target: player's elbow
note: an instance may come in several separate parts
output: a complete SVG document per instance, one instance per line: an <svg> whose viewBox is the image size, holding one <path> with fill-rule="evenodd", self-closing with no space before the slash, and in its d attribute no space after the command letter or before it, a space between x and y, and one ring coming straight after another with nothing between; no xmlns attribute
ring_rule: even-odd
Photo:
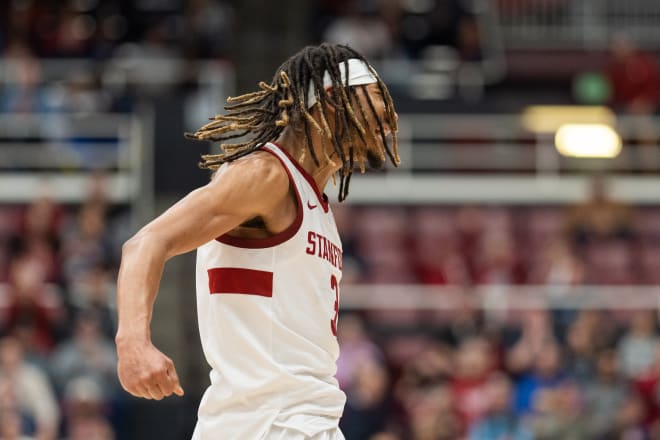
<svg viewBox="0 0 660 440"><path fill-rule="evenodd" d="M153 232L147 229L143 229L122 244L122 258L132 254L146 254L163 257L166 253L162 242Z"/></svg>
<svg viewBox="0 0 660 440"><path fill-rule="evenodd" d="M121 249L122 258L125 258L136 251L139 247L141 239L137 234L124 242Z"/></svg>

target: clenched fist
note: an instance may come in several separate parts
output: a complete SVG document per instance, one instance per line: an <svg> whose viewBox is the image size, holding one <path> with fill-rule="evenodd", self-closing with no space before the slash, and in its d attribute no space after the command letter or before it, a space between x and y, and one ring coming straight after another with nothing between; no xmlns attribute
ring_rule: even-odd
<svg viewBox="0 0 660 440"><path fill-rule="evenodd" d="M118 377L123 388L133 396L151 399L160 400L174 393L179 396L183 396L184 392L181 386L172 360L163 354L150 341L123 340L117 342L118 366Z"/></svg>

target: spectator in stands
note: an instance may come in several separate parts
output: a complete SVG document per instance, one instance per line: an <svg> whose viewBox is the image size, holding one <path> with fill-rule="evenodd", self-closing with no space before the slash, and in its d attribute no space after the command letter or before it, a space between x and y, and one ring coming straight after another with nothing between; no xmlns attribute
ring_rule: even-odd
<svg viewBox="0 0 660 440"><path fill-rule="evenodd" d="M585 263L580 259L567 241L561 237L557 237L546 242L542 250L535 255L527 256L531 261L529 271L527 275L527 283L548 286L548 292L558 297L562 297L574 292L572 289L584 283L586 275ZM577 311L569 308L563 308L552 312L559 336L563 337L565 331L575 317Z"/></svg>
<svg viewBox="0 0 660 440"><path fill-rule="evenodd" d="M63 267L67 281L73 282L81 277L89 270L112 260L112 244L106 228L106 212L104 206L94 203L82 205L78 213L77 224L65 237L63 248Z"/></svg>
<svg viewBox="0 0 660 440"><path fill-rule="evenodd" d="M66 81L61 89L56 101L53 103L52 110L67 113L89 114L106 112L110 109L111 103L111 97L103 88L99 74L87 71L80 71L76 72L71 72ZM94 164L89 161L92 169ZM70 141L75 142L76 138Z"/></svg>
<svg viewBox="0 0 660 440"><path fill-rule="evenodd" d="M550 313L546 310L533 310L525 313L520 316L521 321L519 333L511 347L506 354L506 358L507 369L515 375L522 374L531 370L534 366L537 359L544 351L548 347L554 346L557 342L554 332L552 319Z"/></svg>
<svg viewBox="0 0 660 440"><path fill-rule="evenodd" d="M53 32L49 36L49 41L42 41L45 56L51 56L70 57L68 58L90 56L93 52L94 36L97 25L96 18L88 14L83 14L75 10L75 2L66 2L61 6L56 22L51 24Z"/></svg>
<svg viewBox="0 0 660 440"><path fill-rule="evenodd" d="M62 393L69 382L77 378L86 378L94 382L102 391L104 396L109 397L115 394L118 390L118 385L116 377L116 353L113 344L108 340L104 339L94 315L83 315L79 316L76 322L72 339L61 344L54 353L52 357L51 370L57 390Z"/></svg>
<svg viewBox="0 0 660 440"><path fill-rule="evenodd" d="M14 239L15 242L21 242L30 239L37 239L45 242L49 244L53 252L57 251L61 237L62 227L65 216L62 207L55 202L52 197L45 195L37 198L25 208L21 214L17 231L17 235ZM47 185L44 181L42 190L44 193L48 191Z"/></svg>
<svg viewBox="0 0 660 440"><path fill-rule="evenodd" d="M9 407L3 407L0 411L0 439L5 440L33 440L34 437L26 435L22 419L20 413L17 409Z"/></svg>
<svg viewBox="0 0 660 440"><path fill-rule="evenodd" d="M410 57L416 59L423 55L425 49L430 46L448 46L457 47L457 26L464 14L460 0L432 0L423 2L401 2L402 11L401 30L400 37L402 46Z"/></svg>
<svg viewBox="0 0 660 440"><path fill-rule="evenodd" d="M580 391L576 384L569 382L563 382L557 386L544 388L538 392L534 400L534 412L531 418L534 432L534 438L540 440L589 440L586 428L581 417L582 412Z"/></svg>
<svg viewBox="0 0 660 440"><path fill-rule="evenodd" d="M512 409L512 385L508 377L500 372L491 376L487 383L487 412L484 418L480 421L470 426L468 438L471 440L494 440L498 439L519 440L533 440L532 432L525 426L521 418L516 417Z"/></svg>
<svg viewBox="0 0 660 440"><path fill-rule="evenodd" d="M403 437L412 440L454 440L461 437L461 428L459 419L455 412L450 387L444 384L438 383L409 390L405 397L403 404L408 421L408 434Z"/></svg>
<svg viewBox="0 0 660 440"><path fill-rule="evenodd" d="M184 39L188 40L185 44L193 53L196 58L207 58L226 57L230 54L234 37L234 12L228 2L224 1L198 0L186 1L186 9L185 14L187 31Z"/></svg>
<svg viewBox="0 0 660 440"><path fill-rule="evenodd" d="M0 14L0 24L2 31L0 34L0 39L4 39L3 44L7 40L11 40L12 36L17 37L22 40L27 41L31 40L31 34L33 30L34 23L33 22L32 5L21 2L5 2L6 5L3 4L2 14Z"/></svg>
<svg viewBox="0 0 660 440"><path fill-rule="evenodd" d="M483 59L482 46L482 40L480 27L477 17L470 15L466 15L461 18L458 24L457 35L457 50L462 62L466 63L479 62Z"/></svg>
<svg viewBox="0 0 660 440"><path fill-rule="evenodd" d="M648 431L644 423L646 412L642 400L636 394L631 394L619 409L615 418L616 424L615 433L613 438L620 439L648 439Z"/></svg>
<svg viewBox="0 0 660 440"><path fill-rule="evenodd" d="M15 258L10 266L8 295L0 305L0 330L5 334L10 334L20 328L24 333L25 340L29 342L29 347L38 351L43 354L49 353L57 339L61 335L65 322L65 311L60 294L54 286L45 283L46 269L40 261L28 255L23 254Z"/></svg>
<svg viewBox="0 0 660 440"><path fill-rule="evenodd" d="M64 393L63 402L65 414L65 431L67 435L67 440L114 440L113 430L106 417L107 403L103 392L95 381L85 378L77 378L68 383Z"/></svg>
<svg viewBox="0 0 660 440"><path fill-rule="evenodd" d="M617 111L636 116L633 120L634 139L639 145L636 165L643 170L657 170L660 164L655 149L658 139L658 132L654 122L651 117L655 113L660 95L660 89L659 85L660 73L657 63L652 55L641 51L630 37L624 34L618 34L612 39L611 50L611 60L607 68L606 73L610 80L612 91L612 104Z"/></svg>
<svg viewBox="0 0 660 440"><path fill-rule="evenodd" d="M449 381L453 372L454 360L453 356L454 354L449 346L437 343L428 343L427 346L401 366L402 371L399 379L396 384L395 389L396 397L402 402L406 401L408 394L418 388L433 384L443 384Z"/></svg>
<svg viewBox="0 0 660 440"><path fill-rule="evenodd" d="M112 278L110 271L105 266L97 265L82 273L80 277L72 283L69 298L70 316L74 319L82 315L93 317L98 324L101 332L104 337L109 340L113 339L116 332L116 315L115 292L116 286Z"/></svg>
<svg viewBox="0 0 660 440"><path fill-rule="evenodd" d="M365 330L363 321L357 314L342 314L340 318L343 324L337 328L337 338L341 349L337 362L337 372L336 377L339 383L341 389L346 390L351 389L354 380L356 376L356 371L363 363L374 362L379 363L384 361L384 355L378 346L370 339Z"/></svg>
<svg viewBox="0 0 660 440"><path fill-rule="evenodd" d="M106 172L101 169L95 169L91 174L86 198L83 204L86 206L95 206L97 210L104 212L104 216L106 220L106 235L108 242L111 259L110 270L117 267L116 261L121 252L121 246L130 235L132 230L130 223L130 211L115 204L110 200L109 191L109 179Z"/></svg>
<svg viewBox="0 0 660 440"><path fill-rule="evenodd" d="M635 378L633 382L634 390L642 401L644 405L646 413L645 422L655 434L655 439L660 433L660 393L657 391L660 390L660 343L656 348L655 353L656 353L653 365L644 373Z"/></svg>
<svg viewBox="0 0 660 440"><path fill-rule="evenodd" d="M363 359L355 370L351 388L345 389L347 396L347 401L340 424L343 433L347 439L367 439L372 435L380 432L387 424L390 407L388 398L389 376L386 366L380 362L373 359Z"/></svg>
<svg viewBox="0 0 660 440"><path fill-rule="evenodd" d="M534 366L533 370L523 375L516 384L515 401L515 410L520 415L528 414L535 410L537 401L546 391L555 391L561 388L566 380L563 370L563 355L561 347L554 343L548 343L539 351L534 360ZM554 405L554 400L550 412L563 408L564 402L557 402L558 406Z"/></svg>
<svg viewBox="0 0 660 440"><path fill-rule="evenodd" d="M607 70L612 89L612 103L616 109L633 114L650 114L654 112L660 95L660 89L658 85L659 74L657 66L653 58L640 50L629 36L619 33L612 38L611 48L611 60Z"/></svg>
<svg viewBox="0 0 660 440"><path fill-rule="evenodd" d="M566 241L560 238L558 238L547 243L546 247L542 250L542 254L532 267L529 274L529 281L533 284L546 284L553 287L552 291L561 294L565 287L570 287L579 285L583 283L585 275L584 263L577 256Z"/></svg>
<svg viewBox="0 0 660 440"><path fill-rule="evenodd" d="M435 318L430 328L434 330L437 337L453 346L460 346L464 343L470 340L493 336L487 327L484 310L482 310L473 302L474 298L468 293L462 293L454 296L452 310L447 310L437 311L429 310L428 315Z"/></svg>
<svg viewBox="0 0 660 440"><path fill-rule="evenodd" d="M23 358L23 351L17 340L10 338L5 338L0 341L0 381L2 385L0 389L0 400L4 402L7 398L5 395L15 399L21 411L34 426L34 435L39 440L55 440L59 421L59 411L55 397L46 375L34 366L27 364Z"/></svg>
<svg viewBox="0 0 660 440"><path fill-rule="evenodd" d="M635 313L632 318L630 327L619 343L618 348L618 356L621 369L624 376L632 379L641 375L651 368L655 360L657 346L660 341L657 336L655 311L649 310L643 310Z"/></svg>
<svg viewBox="0 0 660 440"><path fill-rule="evenodd" d="M631 392L630 386L620 375L618 369L618 363L616 351L608 348L598 353L596 375L586 382L584 386L585 414L585 420L589 434L593 438L612 438L616 425L616 418L620 408L624 406Z"/></svg>
<svg viewBox="0 0 660 440"><path fill-rule="evenodd" d="M65 440L114 440L115 436L113 432L112 427L108 421L101 417L81 417L72 421L68 436Z"/></svg>
<svg viewBox="0 0 660 440"><path fill-rule="evenodd" d="M385 432L399 434L401 439L417 439L421 440L454 439L458 437L461 428L459 418L454 408L451 387L449 380L453 371L452 351L448 346L428 341L425 347L401 366L401 374L394 387L395 407L401 409L394 413L395 417L390 417L390 425ZM399 414L402 420L397 419Z"/></svg>
<svg viewBox="0 0 660 440"><path fill-rule="evenodd" d="M584 331L589 333L591 341L597 351L600 351L609 348L615 347L620 335L620 325L610 312L599 310L582 309L578 314L575 321L581 326L585 327Z"/></svg>
<svg viewBox="0 0 660 440"><path fill-rule="evenodd" d="M568 375L577 382L582 383L591 379L596 371L596 352L598 348L593 330L584 320L576 319L570 326L567 333L566 342L566 370Z"/></svg>
<svg viewBox="0 0 660 440"><path fill-rule="evenodd" d="M523 268L519 261L515 251L515 243L513 238L507 230L491 230L484 233L481 240L480 247L480 251L476 266L475 282L482 284L516 284L521 283L524 279L524 273Z"/></svg>
<svg viewBox="0 0 660 440"><path fill-rule="evenodd" d="M389 431L383 431L376 434L370 437L369 440L402 440L402 437L400 436L396 433L388 430Z"/></svg>
<svg viewBox="0 0 660 440"><path fill-rule="evenodd" d="M455 356L454 376L451 383L454 405L465 429L482 419L488 410L489 400L488 380L493 368L493 356L489 345L484 339L472 339L464 342L458 349Z"/></svg>
<svg viewBox="0 0 660 440"><path fill-rule="evenodd" d="M13 257L25 256L38 262L43 268L45 281L52 282L61 282L60 263L57 257L60 243L61 226L64 218L64 213L60 206L54 202L50 196L43 196L36 199L22 210L13 235L10 240L10 251Z"/></svg>
<svg viewBox="0 0 660 440"><path fill-rule="evenodd" d="M26 41L14 37L8 44L3 57L7 63L7 71L9 82L0 95L0 112L27 113L43 112L48 108L41 82L41 65L39 60L34 54Z"/></svg>
<svg viewBox="0 0 660 440"><path fill-rule="evenodd" d="M606 182L603 177L594 177L591 181L591 192L589 200L572 207L567 211L566 222L566 230L573 243L580 246L596 241L611 240L630 240L633 236L633 212L630 206L623 202L611 199L608 194Z"/></svg>
<svg viewBox="0 0 660 440"><path fill-rule="evenodd" d="M322 39L330 43L347 44L354 48L368 58L372 59L384 56L391 50L392 42L388 27L380 15L378 2L371 0L356 0L346 4L344 13L334 19L326 29Z"/></svg>
<svg viewBox="0 0 660 440"><path fill-rule="evenodd" d="M26 235L22 239L15 250L15 258L24 258L33 261L41 267L43 271L43 281L50 283L61 283L60 263L56 252L56 248L53 244L37 236Z"/></svg>
<svg viewBox="0 0 660 440"><path fill-rule="evenodd" d="M178 42L174 37L177 30L176 17L169 16L170 20L166 18L154 19L142 26L142 38L136 42L124 43L118 46L113 53L110 64L117 69L117 73L125 77L132 93L141 96L154 96L171 90L171 84L179 84L186 79L187 72L182 71L177 60L179 53Z"/></svg>

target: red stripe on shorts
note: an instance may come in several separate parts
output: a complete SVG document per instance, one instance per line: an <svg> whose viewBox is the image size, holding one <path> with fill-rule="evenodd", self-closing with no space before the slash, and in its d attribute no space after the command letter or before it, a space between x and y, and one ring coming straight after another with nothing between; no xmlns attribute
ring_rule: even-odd
<svg viewBox="0 0 660 440"><path fill-rule="evenodd" d="M240 294L255 295L267 297L272 297L273 276L272 272L240 268L213 268L208 270L209 282L209 289L211 294Z"/></svg>

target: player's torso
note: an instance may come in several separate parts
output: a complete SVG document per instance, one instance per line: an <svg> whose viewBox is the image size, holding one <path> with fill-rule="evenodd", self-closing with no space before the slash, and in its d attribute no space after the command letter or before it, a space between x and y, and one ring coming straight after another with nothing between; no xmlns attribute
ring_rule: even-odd
<svg viewBox="0 0 660 440"><path fill-rule="evenodd" d="M331 417L339 416L345 399L334 378L338 348L336 337L336 311L338 306L342 261L341 245L332 213L310 178L295 162L276 146L268 144L263 149L277 156L285 167L295 191L298 205L298 215L291 226L275 236L263 239L246 239L224 236L199 247L197 261L197 296L200 331L205 356L213 369L211 376L212 384L200 407L200 415L256 408L283 410L294 408Z"/></svg>

